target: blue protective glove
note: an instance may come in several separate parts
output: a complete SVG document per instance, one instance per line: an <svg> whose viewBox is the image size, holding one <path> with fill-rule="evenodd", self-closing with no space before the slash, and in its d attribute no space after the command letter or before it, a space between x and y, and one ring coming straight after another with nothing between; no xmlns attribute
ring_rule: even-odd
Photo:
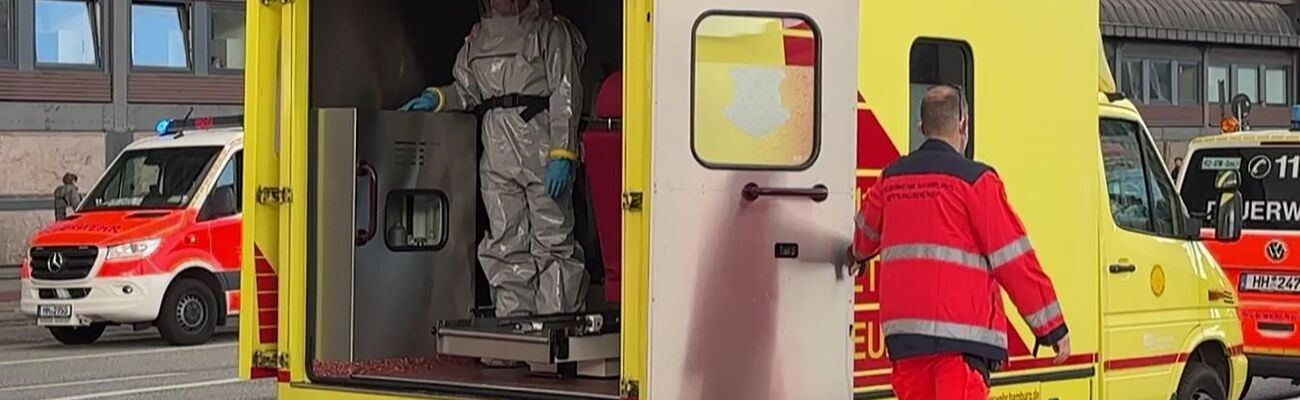
<svg viewBox="0 0 1300 400"><path fill-rule="evenodd" d="M410 100L399 109L401 111L431 111L439 108L441 100L437 92L432 90L426 90L421 93L421 95Z"/></svg>
<svg viewBox="0 0 1300 400"><path fill-rule="evenodd" d="M547 194L554 198L558 198L564 191L568 184L572 162L567 159L554 159L548 164L546 177L545 181Z"/></svg>

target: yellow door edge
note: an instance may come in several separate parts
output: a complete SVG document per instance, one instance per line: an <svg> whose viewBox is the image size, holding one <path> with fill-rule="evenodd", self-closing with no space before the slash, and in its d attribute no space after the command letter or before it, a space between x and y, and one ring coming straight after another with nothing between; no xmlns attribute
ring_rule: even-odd
<svg viewBox="0 0 1300 400"><path fill-rule="evenodd" d="M641 193L642 203L639 209L625 208L623 214L623 253L622 309L621 394L626 398L651 398L648 392L648 377L649 253L649 216L651 200L650 189L652 77L653 0L627 0L624 9L624 133L624 193Z"/></svg>

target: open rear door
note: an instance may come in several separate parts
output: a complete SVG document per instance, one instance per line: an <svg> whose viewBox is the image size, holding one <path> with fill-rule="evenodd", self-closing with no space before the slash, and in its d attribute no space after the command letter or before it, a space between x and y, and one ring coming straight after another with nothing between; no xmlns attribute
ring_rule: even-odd
<svg viewBox="0 0 1300 400"><path fill-rule="evenodd" d="M853 279L831 263L851 239L856 140L858 1L835 0L692 0L658 2L654 20L652 169L650 279L649 397L679 399L847 399L851 397L851 340Z"/></svg>

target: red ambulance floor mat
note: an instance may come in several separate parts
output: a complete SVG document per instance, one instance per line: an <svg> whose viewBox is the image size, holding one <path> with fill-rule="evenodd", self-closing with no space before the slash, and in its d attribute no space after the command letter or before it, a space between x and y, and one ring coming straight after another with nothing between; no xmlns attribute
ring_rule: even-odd
<svg viewBox="0 0 1300 400"><path fill-rule="evenodd" d="M568 393L583 396L618 397L618 382L617 378L603 379L578 378L574 379L562 379L532 375L527 368L502 369L484 367L474 359L458 357L441 356L436 357L407 358L347 363L317 360L313 364L314 376L325 378L349 378L393 380L411 383L426 383L436 385L467 386L478 388L529 390L558 394Z"/></svg>

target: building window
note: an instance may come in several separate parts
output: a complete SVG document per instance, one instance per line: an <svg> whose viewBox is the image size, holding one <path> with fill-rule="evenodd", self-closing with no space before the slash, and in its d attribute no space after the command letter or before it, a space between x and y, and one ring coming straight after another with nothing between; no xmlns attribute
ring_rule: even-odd
<svg viewBox="0 0 1300 400"><path fill-rule="evenodd" d="M968 43L940 40L922 39L915 42L911 48L909 77L910 87L910 123L909 148L913 151L919 148L926 140L919 127L921 119L921 101L928 90L935 85L950 85L960 90L968 105L967 116L967 131L971 138L970 143L974 143L974 126L973 118L974 101L972 84L973 73L972 51ZM967 156L973 156L973 144L966 149Z"/></svg>
<svg viewBox="0 0 1300 400"><path fill-rule="evenodd" d="M98 35L98 5L94 1L44 0L35 0L35 24L36 62L42 64L81 65L91 66L98 65L97 39Z"/></svg>
<svg viewBox="0 0 1300 400"><path fill-rule="evenodd" d="M1171 104L1173 100L1172 62L1165 60L1152 60L1147 62L1148 69L1147 82L1148 92L1147 103L1156 104Z"/></svg>
<svg viewBox="0 0 1300 400"><path fill-rule="evenodd" d="M240 70L244 69L245 27L245 14L243 9L214 7L212 11L211 27L212 31L211 40L211 67L215 69L221 69Z"/></svg>
<svg viewBox="0 0 1300 400"><path fill-rule="evenodd" d="M132 61L134 66L141 67L189 69L190 34L188 13L185 6L177 4L136 3L131 6L132 18Z"/></svg>
<svg viewBox="0 0 1300 400"><path fill-rule="evenodd" d="M1229 68L1226 66L1210 66L1207 71L1207 91L1209 103L1222 103L1230 100L1224 93L1229 92L1231 83L1228 79L1228 74Z"/></svg>
<svg viewBox="0 0 1300 400"><path fill-rule="evenodd" d="M1284 67L1267 67L1265 70L1264 93L1264 102L1270 105L1285 105L1289 104L1288 93L1289 84L1288 79L1289 73L1289 69Z"/></svg>
<svg viewBox="0 0 1300 400"><path fill-rule="evenodd" d="M13 0L0 0L0 64L11 64L14 62L13 51Z"/></svg>
<svg viewBox="0 0 1300 400"><path fill-rule="evenodd" d="M1179 63L1177 72L1178 76L1176 85L1177 97L1177 104L1182 105L1193 105L1200 104L1200 98L1201 92L1199 84L1201 82L1199 77L1200 65L1191 63Z"/></svg>
<svg viewBox="0 0 1300 400"><path fill-rule="evenodd" d="M1235 94L1243 94L1249 97L1252 102L1259 103L1259 70L1257 66L1236 66L1234 70Z"/></svg>
<svg viewBox="0 0 1300 400"><path fill-rule="evenodd" d="M816 161L819 142L820 81L819 76L819 36L815 25L810 21L794 17L754 15L731 15L714 13L704 15L695 25L693 36L692 148L698 161L706 167L720 169L755 169L800 170L808 168ZM755 46L783 46L783 57L774 59L769 52L757 51Z"/></svg>
<svg viewBox="0 0 1300 400"><path fill-rule="evenodd" d="M1146 98L1143 84L1144 80L1143 67L1145 63L1141 60L1125 60L1123 63L1122 76L1124 92L1130 98L1140 102L1144 102Z"/></svg>

